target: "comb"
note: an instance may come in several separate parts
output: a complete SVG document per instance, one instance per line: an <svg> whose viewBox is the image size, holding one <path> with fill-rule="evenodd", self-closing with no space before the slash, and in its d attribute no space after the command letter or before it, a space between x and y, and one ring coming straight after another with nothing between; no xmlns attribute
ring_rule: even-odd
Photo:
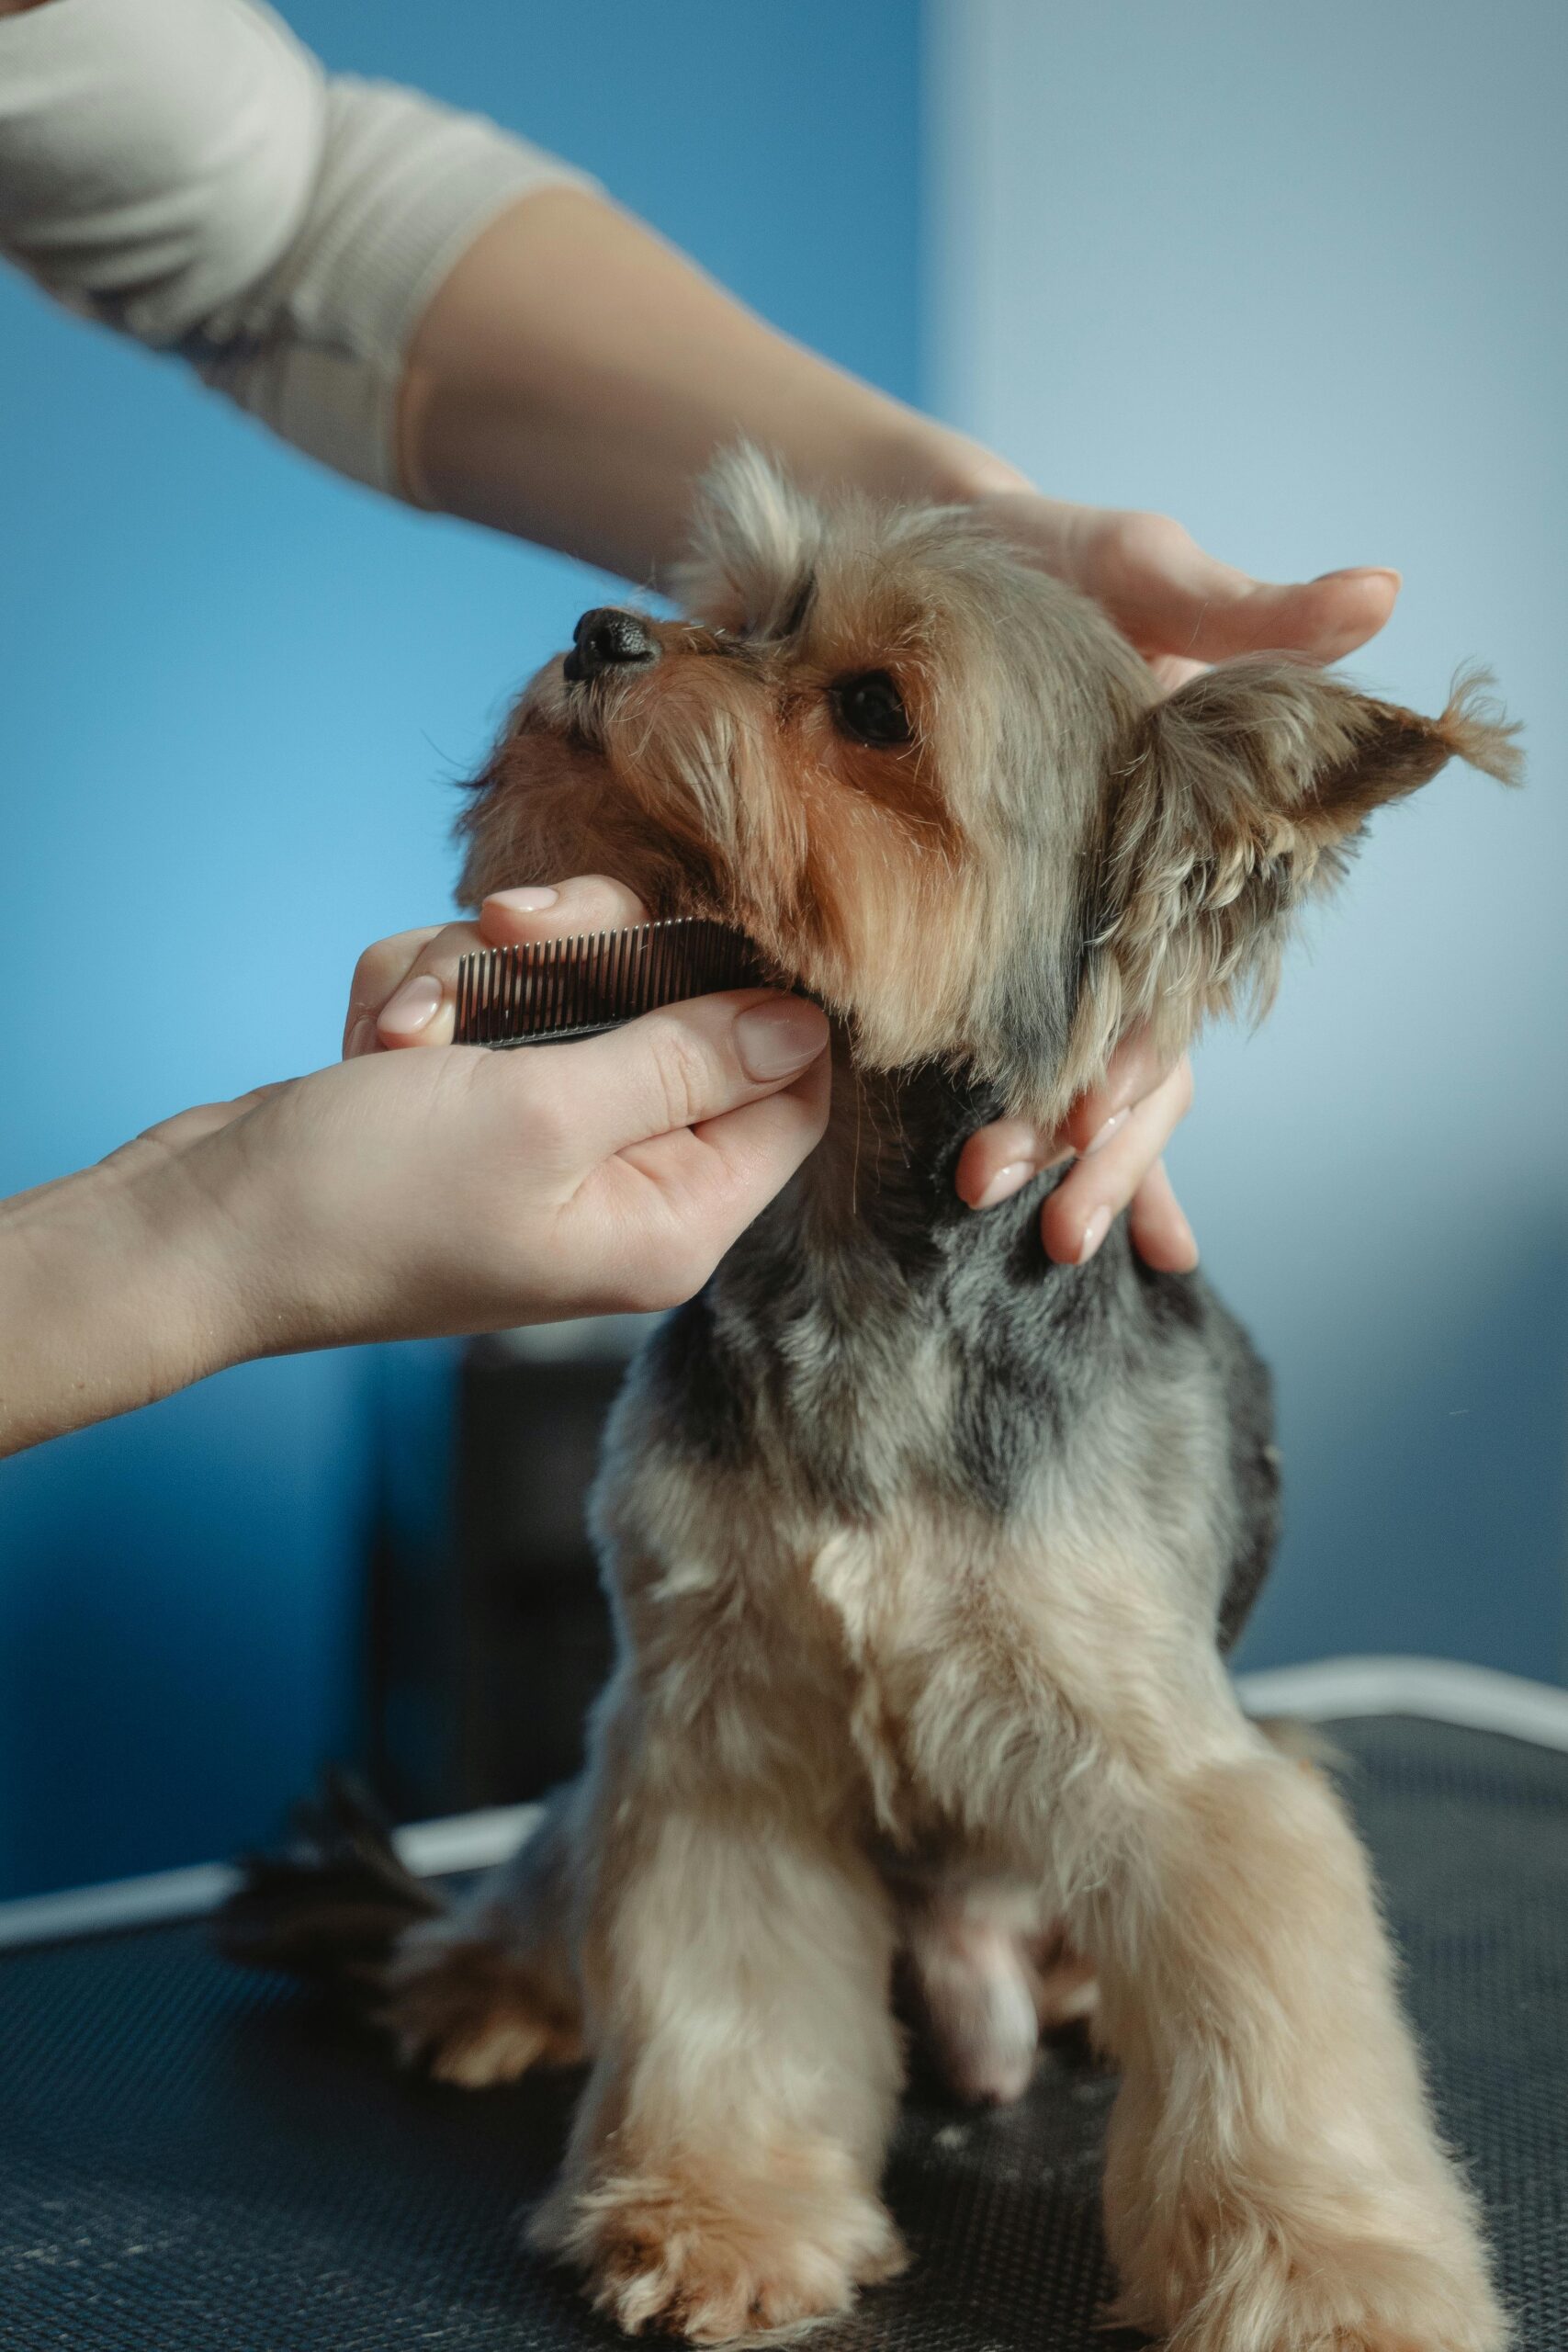
<svg viewBox="0 0 1568 2352"><path fill-rule="evenodd" d="M582 1039L612 1030L651 1010L716 990L766 984L758 952L746 935L715 921L676 917L626 928L472 953L459 960L457 983L456 1043L502 1047Z"/></svg>

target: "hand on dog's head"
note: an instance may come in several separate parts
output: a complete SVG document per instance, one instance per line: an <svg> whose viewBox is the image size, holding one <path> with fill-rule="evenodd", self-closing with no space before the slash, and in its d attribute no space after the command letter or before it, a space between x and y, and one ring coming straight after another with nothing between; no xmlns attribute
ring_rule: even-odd
<svg viewBox="0 0 1568 2352"><path fill-rule="evenodd" d="M594 869L621 876L657 913L710 915L739 927L846 1023L860 1063L885 1071L938 1058L998 1087L1008 1108L1048 1126L1100 1073L1121 1035L1141 1022L1173 1053L1213 1014L1269 1001L1293 910L1337 879L1371 811L1427 782L1451 756L1512 781L1519 755L1472 674L1435 720L1379 701L1290 657L1261 655L1222 664L1162 699L1149 672L1095 605L1031 564L963 511L809 501L750 449L724 458L705 483L679 591L692 620L667 623L604 609L583 616L572 652L549 662L524 693L467 814L464 897Z"/></svg>

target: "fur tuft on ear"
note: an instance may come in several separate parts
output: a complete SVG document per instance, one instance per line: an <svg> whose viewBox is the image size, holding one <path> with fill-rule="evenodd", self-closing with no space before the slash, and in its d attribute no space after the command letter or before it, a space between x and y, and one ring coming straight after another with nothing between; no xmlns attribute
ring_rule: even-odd
<svg viewBox="0 0 1568 2352"><path fill-rule="evenodd" d="M1432 724L1451 756L1508 786L1517 786L1523 782L1524 760L1517 738L1520 731L1519 723L1506 721L1500 703L1491 690L1495 684L1493 673L1483 664L1472 663L1461 668L1452 682L1449 701L1439 718Z"/></svg>
<svg viewBox="0 0 1568 2352"><path fill-rule="evenodd" d="M1113 775L1100 854L1098 906L1089 943L1070 1062L1074 1085L1091 1083L1124 1031L1146 1022L1162 1050L1179 1052L1210 1016L1253 1003L1259 1018L1271 1001L1292 914L1312 895L1337 883L1370 813L1423 786L1453 756L1512 784L1522 765L1512 728L1488 695L1489 673L1475 668L1457 676L1449 704L1436 720L1367 696L1334 676L1278 656L1232 661L1199 675L1145 712Z"/></svg>
<svg viewBox="0 0 1568 2352"><path fill-rule="evenodd" d="M823 527L818 511L790 483L778 466L753 445L743 442L718 454L697 486L686 553L671 571L669 591L688 613L714 627L767 636L782 627L810 575Z"/></svg>

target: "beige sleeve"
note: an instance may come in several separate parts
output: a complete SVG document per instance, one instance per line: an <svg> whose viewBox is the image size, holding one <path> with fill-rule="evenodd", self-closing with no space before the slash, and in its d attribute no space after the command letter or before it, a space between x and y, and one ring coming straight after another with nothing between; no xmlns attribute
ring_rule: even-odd
<svg viewBox="0 0 1568 2352"><path fill-rule="evenodd" d="M394 413L406 345L429 300L472 239L519 196L541 186L592 183L491 123L394 86L329 77L278 17L252 0L45 0L41 6L0 18L0 249L69 308L189 361L208 381L291 443L340 471L395 493Z"/></svg>

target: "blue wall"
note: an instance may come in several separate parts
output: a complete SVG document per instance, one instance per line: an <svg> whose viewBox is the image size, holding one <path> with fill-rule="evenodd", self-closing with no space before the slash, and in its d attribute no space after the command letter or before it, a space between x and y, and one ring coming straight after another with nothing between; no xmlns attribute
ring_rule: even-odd
<svg viewBox="0 0 1568 2352"><path fill-rule="evenodd" d="M1250 1648L1255 1662L1347 1648L1425 1649L1561 1674L1568 1258L1562 873L1568 869L1561 592L1568 362L1559 293L1566 203L1559 147L1566 22L1555 8L1429 7L1333 0L1306 17L1212 0L1177 15L1148 1L933 0L922 95L915 0L794 0L787 10L604 0L592 12L454 0L444 9L299 0L293 19L334 65L405 79L498 115L581 161L780 322L900 392L917 389L922 108L937 157L928 379L947 407L1068 495L1169 508L1235 560L1280 576L1365 559L1406 569L1400 618L1359 666L1373 683L1431 707L1456 658L1486 653L1529 727L1531 788L1515 801L1460 773L1382 825L1342 909L1322 922L1266 1031L1204 1048L1199 1110L1173 1156L1211 1265L1277 1362L1292 1501L1286 1555ZM0 862L0 1194L82 1163L165 1112L328 1058L356 948L447 903L450 786L483 746L509 693L592 591L573 568L465 528L400 513L304 465L166 368L54 314L20 283L0 281L0 768L7 828ZM379 1387L432 1372L425 1351L247 1366L168 1405L0 1467L0 1893L212 1855L268 1829L284 1801L351 1735L369 1442Z"/></svg>
<svg viewBox="0 0 1568 2352"><path fill-rule="evenodd" d="M164 365L57 315L19 281L0 281L0 763L7 828L0 862L0 960L8 1007L0 1048L0 1195L93 1159L163 1114L331 1058L353 956L368 938L439 915L449 901L451 787L484 746L513 686L560 638L592 587L574 568L466 528L401 513L297 460ZM149 1412L70 1439L0 1468L0 1894L149 1868L221 1852L270 1829L282 1804L351 1734L368 1446L377 1382L397 1376L395 1351L249 1365ZM481 0L360 9L343 0L298 0L291 19L333 66L401 79L491 113L580 162L783 325L900 393L916 390L919 194L917 11L902 0L797 0L785 11L688 0L677 10L604 0L592 12Z"/></svg>
<svg viewBox="0 0 1568 2352"><path fill-rule="evenodd" d="M1430 711L1460 659L1487 657L1528 730L1529 789L1516 797L1460 769L1379 823L1348 889L1293 961L1277 1013L1255 1039L1218 1034L1200 1054L1198 1107L1171 1157L1213 1272L1256 1329L1279 1374L1289 1496L1287 1544L1245 1656L1254 1665L1346 1650L1425 1651L1562 1678L1568 1422L1568 964L1563 549L1568 543L1568 334L1560 290L1568 220L1562 122L1568 81L1568 17L1559 6L1329 0L1307 11L1206 0L1179 10L1146 0L948 0L931 11L931 132L936 142L933 377L945 406L1065 496L1173 512L1214 550L1266 578L1301 578L1349 562L1394 563L1407 577L1396 620L1354 666L1373 685Z"/></svg>

